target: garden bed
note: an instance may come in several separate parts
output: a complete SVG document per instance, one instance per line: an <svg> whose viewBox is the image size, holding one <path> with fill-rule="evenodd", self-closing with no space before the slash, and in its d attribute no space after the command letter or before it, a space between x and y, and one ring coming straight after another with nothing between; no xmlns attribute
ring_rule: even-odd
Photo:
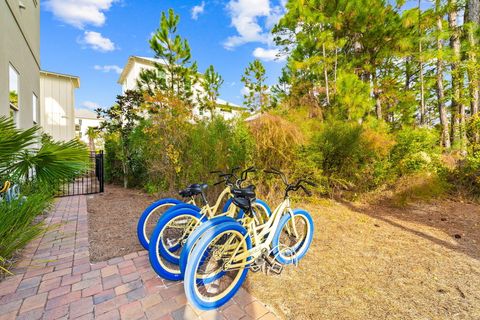
<svg viewBox="0 0 480 320"><path fill-rule="evenodd" d="M287 319L450 319L457 317L464 319L480 319L480 209L479 205L450 201L440 201L427 204L417 204L402 208L391 207L387 204L367 205L322 201L318 204L301 205L311 212L315 222L315 234L311 249L297 269L289 265L280 276L250 273L244 287L264 302L274 307L278 314ZM88 199L91 256L94 261L104 260L142 249L138 242L136 234L136 224L141 213L155 198L136 190L128 190L114 186L107 186L105 193L93 196Z"/></svg>
<svg viewBox="0 0 480 320"><path fill-rule="evenodd" d="M114 257L122 256L143 249L139 243L137 238L136 229L138 220L141 214L146 207L157 199L148 195L141 190L125 189L119 186L111 185L105 185L105 193L87 196L89 231L90 251L90 255L92 262L104 261Z"/></svg>

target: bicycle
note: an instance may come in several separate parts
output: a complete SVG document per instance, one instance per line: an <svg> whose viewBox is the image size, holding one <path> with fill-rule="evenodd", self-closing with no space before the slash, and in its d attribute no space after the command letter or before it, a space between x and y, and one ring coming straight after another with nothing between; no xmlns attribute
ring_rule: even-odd
<svg viewBox="0 0 480 320"><path fill-rule="evenodd" d="M169 209L165 214L161 216L152 234L149 246L149 256L151 264L156 273L166 279L173 281L177 281L184 278L179 266L180 258L180 253L190 234L197 228L207 222L214 217L222 217L234 220L243 218L244 212L242 209L237 212L238 206L232 205L233 197L232 190L235 190L234 186L239 186L247 179L248 173L255 171L253 166L242 172L241 177L237 179L234 174L219 174L225 180L215 184L225 183L226 187L213 206L209 205L204 196L202 196L205 204L200 211L193 210L189 208L184 207L178 210ZM262 221L271 214L269 206L264 202L260 200L256 200L254 204L258 212L256 219ZM224 206L224 210L220 215L217 212L220 205L227 194L230 198ZM236 178L236 182L232 183L231 178ZM248 186L249 190L255 187Z"/></svg>
<svg viewBox="0 0 480 320"><path fill-rule="evenodd" d="M276 273L281 273L284 265L296 263L306 255L312 241L314 227L312 218L306 210L300 209L291 209L289 193L301 189L308 195L312 194L304 185L316 186L313 182L302 179L293 184L289 184L285 175L278 170L272 169L265 172L279 175L286 186L284 199L277 207L267 221L262 224L257 224L251 216L251 206L255 195L244 189L238 191L233 203L247 213L243 224L237 221L230 221L221 223L204 231L190 254L186 264L184 280L185 293L190 303L199 309L208 310L217 308L228 302L236 293L244 281L249 269L256 271L266 268Z"/></svg>
<svg viewBox="0 0 480 320"><path fill-rule="evenodd" d="M165 198L156 201L146 208L142 213L137 224L137 236L141 245L144 249L148 250L151 234L156 223L161 215L171 208L177 205L176 209L184 208L188 208L199 211L201 209L196 205L195 196L199 196L201 185L199 184L193 184L178 193L183 199L190 199L187 201L183 201L173 198ZM230 173L224 174L227 176L238 170L240 168L233 168ZM224 205L223 211L227 210ZM218 171L210 173L219 173Z"/></svg>

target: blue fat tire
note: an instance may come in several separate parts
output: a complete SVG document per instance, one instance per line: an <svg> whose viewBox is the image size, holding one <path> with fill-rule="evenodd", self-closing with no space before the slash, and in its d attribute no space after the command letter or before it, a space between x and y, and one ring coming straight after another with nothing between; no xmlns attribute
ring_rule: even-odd
<svg viewBox="0 0 480 320"><path fill-rule="evenodd" d="M171 220L181 215L189 215L198 219L202 219L201 214L197 211L190 209L180 209L171 211L162 215L159 220L151 236L151 240L149 244L149 259L152 267L158 275L168 280L175 281L181 280L182 278L180 270L177 272L172 272L166 269L162 264L158 256L158 255L173 264L178 264L178 258L171 256L170 251L164 247L160 237L162 231ZM203 220L207 220L204 217Z"/></svg>
<svg viewBox="0 0 480 320"><path fill-rule="evenodd" d="M185 245L182 249L179 263L182 274L184 276L186 267L189 254L193 249L194 246L199 239L208 229L221 223L230 221L234 221L232 218L223 216L221 217L215 217L204 223L193 232L189 237ZM271 209L265 201L256 198L255 203L259 204L265 208L268 216L271 216ZM233 199L229 198L226 203L223 209L225 213L226 212ZM244 213L243 210L240 210L238 218L239 219L243 218ZM205 282L214 281L217 277L208 280L204 280Z"/></svg>
<svg viewBox="0 0 480 320"><path fill-rule="evenodd" d="M238 231L243 235L247 234L247 230L242 225L237 222L225 222L206 231L194 248L188 260L185 272L184 285L185 293L189 302L197 308L201 310L211 310L216 309L227 303L236 293L240 288L246 277L248 272L248 268L244 268L237 282L229 292L219 300L213 301L206 301L202 299L196 294L195 285L197 280L196 277L196 267L200 262L211 241L218 235L225 231L230 230ZM251 240L249 236L246 239L248 249L251 249Z"/></svg>
<svg viewBox="0 0 480 320"><path fill-rule="evenodd" d="M303 216L306 220L309 225L308 233L305 240L295 247L297 250L300 246L300 250L296 254L290 258L286 258L286 257L280 254L279 248L281 231L285 225L292 217L290 214L286 214L282 217L276 230L272 242L272 252L275 257L280 263L285 264L291 264L298 261L304 257L308 250L310 246L313 239L314 227L313 219L310 214L306 211L302 209L293 209L294 216L299 215Z"/></svg>
<svg viewBox="0 0 480 320"><path fill-rule="evenodd" d="M215 217L201 224L195 231L191 233L181 251L179 264L182 275L184 275L188 259L189 254L193 249L195 245L202 235L211 228L225 222L235 222L234 218L223 216Z"/></svg>
<svg viewBox="0 0 480 320"><path fill-rule="evenodd" d="M267 213L267 214L270 218L271 214L271 210L267 203L265 201L258 199L257 198L254 202L254 204L259 204L266 209Z"/></svg>
<svg viewBox="0 0 480 320"><path fill-rule="evenodd" d="M170 198L166 198L154 202L148 207L143 211L137 224L137 236L142 247L148 250L149 244L149 240L147 236L144 232L145 225L149 217L158 207L163 205L170 204L174 205L184 203L178 199Z"/></svg>

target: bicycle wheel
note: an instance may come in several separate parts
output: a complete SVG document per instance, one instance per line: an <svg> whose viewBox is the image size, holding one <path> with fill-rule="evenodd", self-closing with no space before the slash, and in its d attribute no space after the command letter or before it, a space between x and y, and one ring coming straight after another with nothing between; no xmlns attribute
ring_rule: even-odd
<svg viewBox="0 0 480 320"><path fill-rule="evenodd" d="M207 221L197 210L187 209L174 210L166 213L160 217L159 221L152 234L151 240L149 244L149 258L152 266L156 273L166 279L174 281L181 280L181 273L178 265L180 252L188 236L201 221Z"/></svg>
<svg viewBox="0 0 480 320"><path fill-rule="evenodd" d="M293 210L294 215L286 214L280 220L279 225L275 232L272 243L272 252L278 261L283 264L289 264L296 263L305 256L310 246L313 239L314 224L310 215L307 211L300 209Z"/></svg>
<svg viewBox="0 0 480 320"><path fill-rule="evenodd" d="M224 269L225 263L231 259L238 248L237 254L247 252L251 247L251 242L246 229L237 222L226 222L209 229L200 239L190 255L186 266L184 286L186 295L190 303L200 310L209 310L217 308L228 302L240 288L248 272L247 263L247 257L237 262L241 264L234 268L228 268ZM214 281L206 283L200 279L204 278L208 278L218 273L220 269L225 273Z"/></svg>
<svg viewBox="0 0 480 320"><path fill-rule="evenodd" d="M223 216L218 216L220 217L215 217L203 223L190 234L186 242L181 251L179 262L179 264L182 275L186 274L185 273L187 262L190 254L201 237L201 236L211 228L221 224L225 222L235 222L234 218Z"/></svg>
<svg viewBox="0 0 480 320"><path fill-rule="evenodd" d="M150 237L159 217L169 208L178 204L183 203L182 201L172 198L166 198L157 201L153 203L143 211L137 224L137 236L141 245L148 250Z"/></svg>
<svg viewBox="0 0 480 320"><path fill-rule="evenodd" d="M182 274L185 274L185 271L189 255L192 251L200 238L208 229L224 222L231 221L235 221L231 218L227 217L215 217L204 223L199 227L189 236L185 245L182 249L179 262ZM252 205L252 210L257 224L260 225L266 222L270 216L271 212L270 208L264 201L257 199ZM238 216L239 219L243 218L244 213L241 209ZM203 280L207 282L215 279L211 278L210 280L205 279ZM229 203L231 203L233 199L228 199Z"/></svg>
<svg viewBox="0 0 480 320"><path fill-rule="evenodd" d="M261 225L267 222L269 218L271 215L271 210L267 203L265 201L258 199L256 199L252 204L252 213L254 218L257 225Z"/></svg>

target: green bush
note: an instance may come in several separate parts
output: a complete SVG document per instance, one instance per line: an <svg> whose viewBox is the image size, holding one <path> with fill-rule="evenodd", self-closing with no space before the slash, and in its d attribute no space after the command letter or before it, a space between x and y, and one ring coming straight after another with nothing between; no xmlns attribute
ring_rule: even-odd
<svg viewBox="0 0 480 320"><path fill-rule="evenodd" d="M480 198L480 150L469 155L455 168L450 173L448 179L451 184L454 185L457 192L462 194L468 197L472 197L478 199Z"/></svg>
<svg viewBox="0 0 480 320"><path fill-rule="evenodd" d="M21 248L42 232L44 228L44 223L36 221L36 217L41 213L48 209L53 199L50 193L39 193L27 194L24 199L23 196L16 200L10 202L0 201L0 231L0 257L7 259L11 258L15 251Z"/></svg>
<svg viewBox="0 0 480 320"><path fill-rule="evenodd" d="M396 144L392 150L391 155L391 161L396 168L397 174L402 175L423 171L434 171L441 166L440 159L441 150L439 146L439 141L438 132L432 129L422 128L418 128L414 129L410 128L406 128L397 132L395 136Z"/></svg>
<svg viewBox="0 0 480 320"><path fill-rule="evenodd" d="M39 142L38 135L39 128L35 127L25 130L16 128L13 120L5 117L0 117L0 187L8 180L19 186L21 193L18 199L12 199L8 202L0 197L0 269L4 270L4 266L15 253L19 249L43 231L43 224L36 221L36 217L47 209L51 203L55 192L64 180L73 178L85 171L89 165L89 155L84 145L75 140L68 142L56 142L47 138L43 139L38 147Z"/></svg>
<svg viewBox="0 0 480 320"><path fill-rule="evenodd" d="M351 122L344 122L336 120L328 120L325 124L320 132L315 136L307 149L308 157L312 163L315 163L321 170L328 180L328 186L332 188L343 188L361 190L368 190L382 183L388 179L390 171L390 165L388 161L388 155L394 143L391 137L386 131L379 127L375 130L369 126Z"/></svg>

